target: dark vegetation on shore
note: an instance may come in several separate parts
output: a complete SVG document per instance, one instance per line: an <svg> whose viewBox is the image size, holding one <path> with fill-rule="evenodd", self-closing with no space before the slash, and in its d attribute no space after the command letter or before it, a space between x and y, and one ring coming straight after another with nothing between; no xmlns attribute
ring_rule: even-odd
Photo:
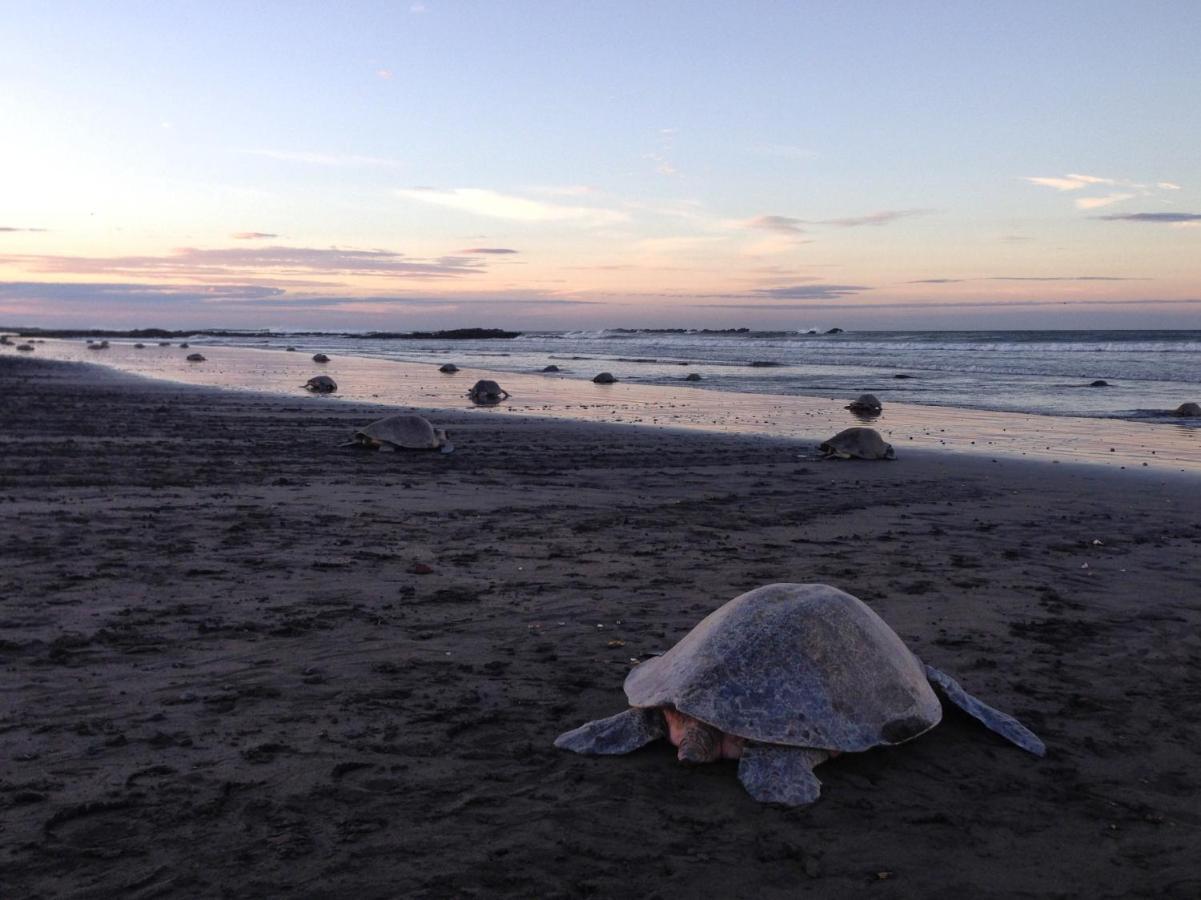
<svg viewBox="0 0 1201 900"><path fill-rule="evenodd" d="M205 329L171 330L154 328L125 330L103 329L65 329L15 328L0 328L4 332L15 333L21 337L66 338L95 338L166 339L202 336L219 337L257 337L281 336L285 333L248 330L224 329ZM287 336L333 336L357 339L465 340L510 339L520 336L523 332L486 328L465 328L426 332L377 332L357 333L312 331L308 332L287 332Z"/></svg>

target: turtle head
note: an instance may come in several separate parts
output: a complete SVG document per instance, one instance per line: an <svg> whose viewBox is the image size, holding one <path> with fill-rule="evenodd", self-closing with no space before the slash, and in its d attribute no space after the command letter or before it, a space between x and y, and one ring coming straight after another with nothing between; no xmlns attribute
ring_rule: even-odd
<svg viewBox="0 0 1201 900"><path fill-rule="evenodd" d="M670 742L678 748L677 758L682 764L696 765L715 761L723 757L723 731L670 707L664 707L663 712L668 728Z"/></svg>

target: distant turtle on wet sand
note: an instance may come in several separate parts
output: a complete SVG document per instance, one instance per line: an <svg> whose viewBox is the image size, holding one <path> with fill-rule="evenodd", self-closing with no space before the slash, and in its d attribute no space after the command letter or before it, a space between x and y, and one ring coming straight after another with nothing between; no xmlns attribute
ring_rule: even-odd
<svg viewBox="0 0 1201 900"><path fill-rule="evenodd" d="M329 357L323 353L317 353L312 357L312 361L318 363L325 363L329 362Z"/></svg>
<svg viewBox="0 0 1201 900"><path fill-rule="evenodd" d="M415 450L439 450L444 453L451 453L454 448L445 430L433 427L426 418L414 414L398 414L378 420L355 432L351 441L344 445L384 451Z"/></svg>
<svg viewBox="0 0 1201 900"><path fill-rule="evenodd" d="M286 352L296 352L296 347L294 346L288 346L285 348Z"/></svg>
<svg viewBox="0 0 1201 900"><path fill-rule="evenodd" d="M198 353L192 353L187 356L186 360L190 362L202 362L207 360L202 354Z"/></svg>
<svg viewBox="0 0 1201 900"><path fill-rule="evenodd" d="M163 347L165 347L170 346L170 342L166 341L162 341L158 343L158 346Z"/></svg>
<svg viewBox="0 0 1201 900"><path fill-rule="evenodd" d="M908 742L940 724L943 709L932 683L946 699L1010 742L1038 757L1046 754L1043 742L1017 720L968 694L951 676L919 660L892 629L861 600L825 584L772 584L740 595L706 617L671 649L636 666L625 679L624 689L631 708L616 715L587 723L558 737L554 746L582 754L623 755L664 736L678 748L677 759L689 765L738 758L738 778L754 800L797 806L817 800L821 785L812 769L835 755Z"/></svg>
<svg viewBox="0 0 1201 900"><path fill-rule="evenodd" d="M458 372L459 368L453 363L447 363L440 366L439 371L445 374L453 374Z"/></svg>
<svg viewBox="0 0 1201 900"><path fill-rule="evenodd" d="M871 413L879 413L882 409L882 404L876 396L871 394L862 394L844 408L856 412Z"/></svg>
<svg viewBox="0 0 1201 900"><path fill-rule="evenodd" d="M895 451L891 444L886 443L878 431L864 427L851 427L840 432L819 446L825 458L876 460L892 460L896 458Z"/></svg>
<svg viewBox="0 0 1201 900"><path fill-rule="evenodd" d="M475 383L468 393L468 397L475 403L481 405L494 405L509 397L509 393L501 388L497 382L493 380L481 379Z"/></svg>
<svg viewBox="0 0 1201 900"><path fill-rule="evenodd" d="M331 377L324 375L318 375L309 379L303 387L313 393L332 393L337 391L337 384Z"/></svg>
<svg viewBox="0 0 1201 900"><path fill-rule="evenodd" d="M1108 381L1102 379L1098 379L1091 382L1088 386L1095 388L1107 387L1111 386Z"/></svg>
<svg viewBox="0 0 1201 900"><path fill-rule="evenodd" d="M145 344L140 342L134 344L134 348L137 349L143 349L145 346Z"/></svg>
<svg viewBox="0 0 1201 900"><path fill-rule="evenodd" d="M88 345L89 349L96 350L101 350L108 349L110 345L107 340L103 340L98 343L92 343Z"/></svg>
<svg viewBox="0 0 1201 900"><path fill-rule="evenodd" d="M183 342L179 344L179 347L183 349L189 348L189 344L187 342Z"/></svg>
<svg viewBox="0 0 1201 900"><path fill-rule="evenodd" d="M697 373L690 373L685 376L684 381L694 382L701 381L703 376Z"/></svg>
<svg viewBox="0 0 1201 900"><path fill-rule="evenodd" d="M561 371L557 365L551 364L544 367L541 371L544 373L556 373Z"/></svg>
<svg viewBox="0 0 1201 900"><path fill-rule="evenodd" d="M1177 407L1173 412L1174 415L1181 417L1201 417L1201 404L1194 402L1186 402Z"/></svg>
<svg viewBox="0 0 1201 900"><path fill-rule="evenodd" d="M602 372L595 376L592 380L594 383L601 384L611 384L615 383L619 380L609 372Z"/></svg>
<svg viewBox="0 0 1201 900"><path fill-rule="evenodd" d="M35 348L31 344L27 343L23 343L16 346L16 350L22 352L33 352Z"/></svg>

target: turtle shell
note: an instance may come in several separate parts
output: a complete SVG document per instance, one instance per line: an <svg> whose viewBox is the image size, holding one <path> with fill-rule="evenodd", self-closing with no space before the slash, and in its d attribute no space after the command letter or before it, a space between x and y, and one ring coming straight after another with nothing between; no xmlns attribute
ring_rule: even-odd
<svg viewBox="0 0 1201 900"><path fill-rule="evenodd" d="M632 707L672 707L734 735L759 742L851 752L907 741L940 723L942 710L923 666L898 635L861 600L824 584L772 584L740 595L709 615L669 651L634 668L623 685Z"/></svg>
<svg viewBox="0 0 1201 900"><path fill-rule="evenodd" d="M870 460L882 459L887 460L895 459L896 454L891 444L887 444L877 430L864 427L851 427L840 432L819 446L820 450L827 455L845 459L856 458Z"/></svg>
<svg viewBox="0 0 1201 900"><path fill-rule="evenodd" d="M304 387L311 392L316 393L331 393L337 391L337 383L329 376L323 375L319 375L311 378L307 381Z"/></svg>
<svg viewBox="0 0 1201 900"><path fill-rule="evenodd" d="M1195 402L1187 402L1182 404L1174 410L1174 415L1182 417L1201 417L1201 405Z"/></svg>
<svg viewBox="0 0 1201 900"><path fill-rule="evenodd" d="M421 416L409 414L399 414L373 422L355 433L355 439L365 443L384 444L406 449L438 449L448 442L444 430L434 428L428 420Z"/></svg>
<svg viewBox="0 0 1201 900"><path fill-rule="evenodd" d="M862 394L848 405L846 408L850 410L861 411L870 411L879 412L882 408L882 404L876 396L871 394Z"/></svg>
<svg viewBox="0 0 1201 900"><path fill-rule="evenodd" d="M439 367L439 372L446 374L453 374L458 372L459 368L453 363L446 363Z"/></svg>

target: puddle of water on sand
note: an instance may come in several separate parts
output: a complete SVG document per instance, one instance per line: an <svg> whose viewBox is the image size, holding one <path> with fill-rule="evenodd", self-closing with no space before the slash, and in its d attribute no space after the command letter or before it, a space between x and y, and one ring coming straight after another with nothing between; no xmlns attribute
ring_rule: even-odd
<svg viewBox="0 0 1201 900"><path fill-rule="evenodd" d="M113 343L106 350L90 350L84 342L49 340L37 345L36 355L62 360L98 363L132 374L202 386L276 393L294 397L306 394L301 387L312 375L327 374L338 382L338 394L311 397L313 402L361 401L406 407L469 409L481 415L525 415L794 438L815 443L849 426L866 424L879 430L902 454L906 447L967 452L987 456L1022 457L1201 472L1201 429L1164 424L1149 424L1097 419L1005 413L892 403L876 418L863 422L843 408L847 398L787 397L631 384L600 385L555 375L499 373L466 368L453 375L441 374L435 366L338 355L325 364L314 363L307 353L210 346L200 348L207 361L189 364L185 357L198 348L148 346L137 350L131 342ZM472 407L465 391L479 378L493 378L512 394L512 399L496 407Z"/></svg>

